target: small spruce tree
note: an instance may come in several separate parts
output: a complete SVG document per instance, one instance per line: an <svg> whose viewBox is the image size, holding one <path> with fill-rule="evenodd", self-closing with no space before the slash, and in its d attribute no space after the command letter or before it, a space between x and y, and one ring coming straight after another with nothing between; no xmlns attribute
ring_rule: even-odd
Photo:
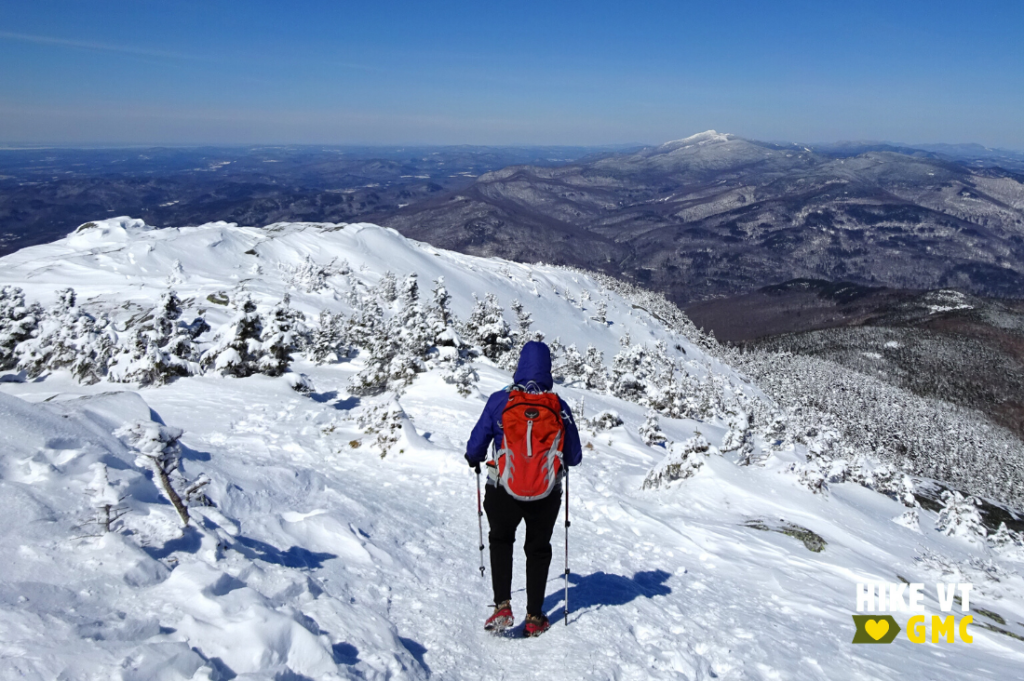
<svg viewBox="0 0 1024 681"><path fill-rule="evenodd" d="M17 347L23 342L33 337L45 312L38 304L26 305L23 289L12 286L3 286L0 290L0 371L14 368L18 362Z"/></svg>
<svg viewBox="0 0 1024 681"><path fill-rule="evenodd" d="M639 433L644 443L649 446L665 445L667 437L662 431L660 426L657 412L650 410L647 413L645 421L639 428Z"/></svg>
<svg viewBox="0 0 1024 681"><path fill-rule="evenodd" d="M987 531L983 524L978 507L981 502L976 497L970 496L966 498L958 491L944 490L941 496L943 504L934 528L945 535L963 538L971 541L984 540Z"/></svg>
<svg viewBox="0 0 1024 681"><path fill-rule="evenodd" d="M286 294L282 300L276 305L268 316L261 337L260 356L256 365L260 372L270 376L280 376L289 370L294 354L304 348L308 339L308 332L304 322L304 314L290 306L290 297Z"/></svg>
<svg viewBox="0 0 1024 681"><path fill-rule="evenodd" d="M225 376L242 377L250 376L258 371L258 363L262 354L263 344L261 337L263 333L263 321L255 303L249 296L237 296L234 301L236 312L234 317L221 331L221 339L218 345L203 354L201 362L204 367L210 367Z"/></svg>

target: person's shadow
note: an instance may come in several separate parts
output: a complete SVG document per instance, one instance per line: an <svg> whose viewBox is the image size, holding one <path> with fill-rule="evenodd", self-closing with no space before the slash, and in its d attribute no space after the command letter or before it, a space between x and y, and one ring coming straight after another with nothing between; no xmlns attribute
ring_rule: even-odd
<svg viewBox="0 0 1024 681"><path fill-rule="evenodd" d="M570 614L578 614L585 610L596 609L606 606L622 606L640 597L650 598L671 594L671 589L663 584L671 575L663 570L637 572L632 578L603 572L597 572L584 576L570 573L568 596ZM562 615L566 593L563 587L545 597L543 608L552 621ZM563 584L562 579L556 579L559 585ZM557 608L561 602L563 607Z"/></svg>

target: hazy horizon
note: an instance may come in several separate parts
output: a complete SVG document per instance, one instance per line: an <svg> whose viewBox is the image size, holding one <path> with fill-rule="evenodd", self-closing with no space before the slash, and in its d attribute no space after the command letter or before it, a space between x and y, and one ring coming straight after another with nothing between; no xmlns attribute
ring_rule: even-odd
<svg viewBox="0 0 1024 681"><path fill-rule="evenodd" d="M994 1L966 12L956 3L913 0L897 3L868 0L827 7L801 0L766 3L742 0L695 6L653 0L637 7L602 1L549 3L527 1L508 6L464 2L356 4L311 0L293 6L264 1L232 3L41 0L6 7L0 37L0 142L10 145L85 146L369 145L598 146L658 143L714 128L750 139L806 142L842 140L929 140L916 143L977 143L990 148L1024 149L1020 112L1024 109L1024 4Z"/></svg>
<svg viewBox="0 0 1024 681"><path fill-rule="evenodd" d="M310 148L314 147L347 150L369 149L398 150L403 148L416 149L472 148L543 149L576 149L613 150L656 146L695 135L706 131L698 131L680 137L650 142L626 142L583 144L548 144L528 143L499 144L447 142L428 143L414 142L404 143L288 142L182 143L148 142L123 143L111 142L79 143L50 142L28 143L10 143L0 140L0 151L23 151L48 149L61 150L167 149L211 149ZM899 147L923 149L927 147L946 146L955 147L975 145L991 150L1024 153L1024 147L995 146L985 145L975 141L925 141L909 142L898 140L846 139L809 141L805 140L759 139L717 129L719 133L730 134L750 141L772 144L789 144L825 147L844 145L889 145Z"/></svg>

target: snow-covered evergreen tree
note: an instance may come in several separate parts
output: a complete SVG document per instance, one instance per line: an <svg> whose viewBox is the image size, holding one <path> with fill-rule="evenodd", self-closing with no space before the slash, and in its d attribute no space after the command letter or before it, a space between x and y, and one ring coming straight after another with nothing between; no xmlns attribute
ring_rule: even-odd
<svg viewBox="0 0 1024 681"><path fill-rule="evenodd" d="M611 371L611 392L619 398L638 403L644 403L647 391L647 380L651 377L652 368L647 349L644 345L630 345L623 347L613 360Z"/></svg>
<svg viewBox="0 0 1024 681"><path fill-rule="evenodd" d="M973 541L985 538L987 531L982 521L978 507L981 503L976 497L970 496L966 498L958 491L945 490L942 494L943 506L936 521L935 529L945 535L958 537Z"/></svg>
<svg viewBox="0 0 1024 681"><path fill-rule="evenodd" d="M479 381L479 376L469 361L459 361L450 363L442 375L444 381L454 386L459 394L464 397L468 397L471 393L473 388Z"/></svg>
<svg viewBox="0 0 1024 681"><path fill-rule="evenodd" d="M417 276L414 272L403 281L401 297L401 309L391 322L395 328L395 334L400 345L399 354L405 355L414 361L409 364L418 372L424 370L422 363L429 355L434 345L435 337L425 312L420 304Z"/></svg>
<svg viewBox="0 0 1024 681"><path fill-rule="evenodd" d="M510 306L516 318L516 328L511 331L512 346L502 357L499 366L504 370L512 374L516 370L519 356L524 345L531 340L543 340L543 334L531 334L530 328L533 322L532 315L519 300L515 298ZM553 371L558 375L558 367L554 366Z"/></svg>
<svg viewBox="0 0 1024 681"><path fill-rule="evenodd" d="M607 324L607 304L605 300L600 300L597 305L597 311L591 318L600 324Z"/></svg>
<svg viewBox="0 0 1024 681"><path fill-rule="evenodd" d="M377 298L385 305L389 305L397 299L398 294L396 276L391 272L387 270L378 283L376 289Z"/></svg>
<svg viewBox="0 0 1024 681"><path fill-rule="evenodd" d="M513 347L510 328L503 316L503 309L493 293L488 293L483 301L478 300L469 318L465 323L464 328L465 337L472 343L480 348L483 354L493 361L498 362L503 355L511 351Z"/></svg>
<svg viewBox="0 0 1024 681"><path fill-rule="evenodd" d="M311 255L307 254L302 264L294 268L291 282L293 286L308 293L317 293L328 288L328 281L332 276L348 274L350 270L347 260L338 264L336 257L326 264L320 264L314 261Z"/></svg>
<svg viewBox="0 0 1024 681"><path fill-rule="evenodd" d="M892 521L913 531L920 532L920 516L918 508L909 508L903 513L893 518Z"/></svg>
<svg viewBox="0 0 1024 681"><path fill-rule="evenodd" d="M603 410L587 422L593 431L598 432L608 430L623 425L623 420L614 410Z"/></svg>
<svg viewBox="0 0 1024 681"><path fill-rule="evenodd" d="M591 344L589 344L583 359L583 367L584 373L583 384L588 390L604 391L607 387L607 370L604 364L604 353Z"/></svg>
<svg viewBox="0 0 1024 681"><path fill-rule="evenodd" d="M516 325L515 336L521 347L530 337L530 330L533 322L532 315L523 305L518 299L514 299L510 306L516 318Z"/></svg>
<svg viewBox="0 0 1024 681"><path fill-rule="evenodd" d="M419 294L418 275L414 272L406 276L402 283L399 298L403 305L407 307L419 304Z"/></svg>
<svg viewBox="0 0 1024 681"><path fill-rule="evenodd" d="M431 304L429 308L429 316L436 319L441 328L446 328L454 324L454 318L451 309L451 296L445 285L444 277L442 276L434 281L434 286L432 290L431 300Z"/></svg>
<svg viewBox="0 0 1024 681"><path fill-rule="evenodd" d="M721 449L724 453L740 449L745 441L750 437L749 430L750 428L749 419L746 413L738 409L727 415L728 430L722 440Z"/></svg>
<svg viewBox="0 0 1024 681"><path fill-rule="evenodd" d="M771 415L762 433L764 439L772 449L777 451L783 449L788 444L787 419L783 413L774 411Z"/></svg>
<svg viewBox="0 0 1024 681"><path fill-rule="evenodd" d="M304 348L308 341L308 332L304 322L304 314L290 306L290 298L286 293L284 298L276 305L266 319L260 339L260 354L257 364L258 371L270 376L279 376L288 371L293 360L293 354Z"/></svg>
<svg viewBox="0 0 1024 681"><path fill-rule="evenodd" d="M350 379L350 388L354 394L371 395L389 390L399 394L411 384L417 374L426 370L426 362L434 346L434 333L419 302L417 275L411 274L403 281L400 310L390 320L377 324L365 341L366 361L365 368Z"/></svg>
<svg viewBox="0 0 1024 681"><path fill-rule="evenodd" d="M339 361L349 356L349 348L346 343L344 330L345 322L343 315L332 313L328 310L322 310L311 332L308 353L311 360L317 364Z"/></svg>
<svg viewBox="0 0 1024 681"><path fill-rule="evenodd" d="M25 370L30 377L36 377L49 370L68 369L79 382L89 384L97 382L105 376L116 346L110 330L109 319L94 317L78 307L74 290L70 288L58 292L58 301L44 315L38 334L18 346L19 361L18 368Z"/></svg>
<svg viewBox="0 0 1024 681"><path fill-rule="evenodd" d="M352 346L367 349L374 340L383 330L387 322L382 308L373 296L358 298L353 315L346 320L343 326L343 335Z"/></svg>
<svg viewBox="0 0 1024 681"><path fill-rule="evenodd" d="M994 532L988 535L987 540L988 544L996 554L1008 557L1012 559L1021 560L1024 556L1024 535L1017 531L1012 530L1007 527L1005 522L1001 522L999 528Z"/></svg>
<svg viewBox="0 0 1024 681"><path fill-rule="evenodd" d="M646 445L651 446L663 445L667 441L667 437L661 429L657 412L650 410L646 414L645 422L640 426L639 431L640 437Z"/></svg>
<svg viewBox="0 0 1024 681"><path fill-rule="evenodd" d="M737 458L737 465L744 466L760 464L766 461L769 457L756 448L752 437L748 435L743 441L740 446ZM820 484L816 477L811 470L806 477L805 482L810 481L809 487L814 487L824 483L825 478L822 474ZM820 472L819 467L814 467L814 470Z"/></svg>
<svg viewBox="0 0 1024 681"><path fill-rule="evenodd" d="M392 329L389 324L384 324L379 327L374 335L366 340L361 351L361 357L365 354L365 364L363 369L349 379L349 391L355 395L373 395L381 393L387 389L391 374L391 362L397 354L397 344L392 334Z"/></svg>
<svg viewBox="0 0 1024 681"><path fill-rule="evenodd" d="M586 376L584 357L578 350L575 344L570 344L562 354L561 360L553 369L553 373L556 378L560 378L567 384L575 384L584 381Z"/></svg>
<svg viewBox="0 0 1024 681"><path fill-rule="evenodd" d="M18 364L17 345L33 337L44 314L43 309L36 303L27 306L22 289L12 286L3 286L0 290L0 371L13 368Z"/></svg>
<svg viewBox="0 0 1024 681"><path fill-rule="evenodd" d="M689 478L696 474L704 464L707 457L715 450L698 431L693 437L682 443L674 443L669 448L669 453L661 463L649 472L644 481L642 489L654 489L666 486L672 482Z"/></svg>
<svg viewBox="0 0 1024 681"><path fill-rule="evenodd" d="M211 367L224 376L245 377L258 372L258 363L262 355L263 343L261 339L263 332L263 321L253 300L247 295L235 297L234 303L236 312L232 320L225 325L220 332L220 342L203 354L201 362L204 367Z"/></svg>
<svg viewBox="0 0 1024 681"><path fill-rule="evenodd" d="M163 294L159 304L141 321L132 329L127 346L121 348L110 368L110 380L117 382L136 382L142 385L161 385L179 376L185 376L199 372L199 350L194 339L209 328L201 317L187 325L179 321L183 312L180 299L172 289Z"/></svg>
<svg viewBox="0 0 1024 681"><path fill-rule="evenodd" d="M439 350L438 360L445 363L457 360L461 357L464 344L456 329L456 320L451 308L451 296L444 284L444 277L439 277L434 283L431 298L431 302L426 311L426 323L432 337L431 344Z"/></svg>

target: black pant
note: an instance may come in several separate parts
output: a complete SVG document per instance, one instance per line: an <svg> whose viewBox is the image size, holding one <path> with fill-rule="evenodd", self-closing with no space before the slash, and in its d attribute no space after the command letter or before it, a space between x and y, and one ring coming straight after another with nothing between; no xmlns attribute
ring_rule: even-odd
<svg viewBox="0 0 1024 681"><path fill-rule="evenodd" d="M552 557L551 536L560 510L561 490L557 489L544 499L533 501L519 501L512 497L502 487L488 485L483 505L488 518L492 581L495 603L499 604L511 598L513 548L517 528L521 520L526 521L526 538L524 550L526 557L526 568L527 614L542 615L548 571Z"/></svg>

